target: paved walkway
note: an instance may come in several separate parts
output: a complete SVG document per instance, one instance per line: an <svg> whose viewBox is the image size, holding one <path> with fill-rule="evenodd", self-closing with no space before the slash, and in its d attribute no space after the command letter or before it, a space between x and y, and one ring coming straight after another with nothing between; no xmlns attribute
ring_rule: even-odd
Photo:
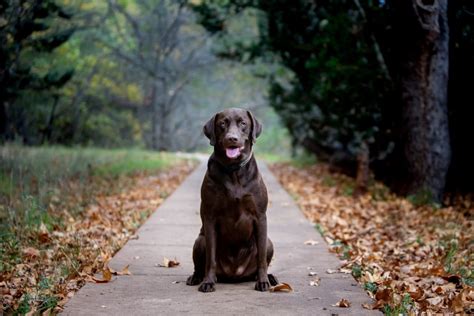
<svg viewBox="0 0 474 316"><path fill-rule="evenodd" d="M86 284L67 304L64 311L65 315L202 315L329 315L333 314L368 315L377 313L362 308L360 304L371 301L354 279L349 275L340 273L326 274L327 269L336 269L340 261L332 254L327 251L327 246L315 229L304 217L291 198L278 183L265 165L259 164L269 192L270 204L267 212L268 222L268 233L275 246L275 257L268 270L277 276L280 281L291 284L295 291L289 293L277 292L275 293L254 291L254 283L228 284L217 284L215 293L199 293L197 287L185 285L186 278L193 272L192 255L192 247L200 227L199 207L200 201L199 192L206 166L203 162L162 205L138 231L139 239L130 241L115 256L109 265L118 271L129 263L132 276L119 276L109 283L103 284ZM171 268L156 267L164 258L176 259L181 263L179 267ZM310 286L310 271L316 272L321 279L320 286ZM349 300L353 305L349 308L332 307L342 298ZM316 245L304 245L305 241L311 239L318 241Z"/></svg>

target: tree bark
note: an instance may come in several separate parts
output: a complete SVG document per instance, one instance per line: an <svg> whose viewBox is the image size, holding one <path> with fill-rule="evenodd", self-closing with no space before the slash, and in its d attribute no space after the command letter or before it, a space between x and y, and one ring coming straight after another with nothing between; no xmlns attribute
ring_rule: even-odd
<svg viewBox="0 0 474 316"><path fill-rule="evenodd" d="M357 197L366 193L367 193L369 184L370 172L370 153L368 144L364 141L359 148L359 152L357 156L357 168L356 183L356 187L353 193L353 197Z"/></svg>
<svg viewBox="0 0 474 316"><path fill-rule="evenodd" d="M45 128L42 132L42 136L41 139L40 144L44 144L47 141L51 141L51 137L53 132L53 126L55 121L56 115L56 111L59 100L59 96L58 95L54 95L53 99L53 103L48 120L48 122Z"/></svg>
<svg viewBox="0 0 474 316"><path fill-rule="evenodd" d="M159 107L157 103L157 85L154 81L152 88L151 95L151 99L150 103L151 107L151 134L152 132L151 139L151 147L153 150L157 150L159 141L158 138L159 116Z"/></svg>
<svg viewBox="0 0 474 316"><path fill-rule="evenodd" d="M447 0L409 0L404 3L403 8L407 17L402 28L401 36L405 39L405 43L400 43L402 55L401 87L403 107L404 139L404 148L410 178L408 192L414 194L420 193L427 194L434 200L440 202L442 198L451 154L448 124L447 107L447 98L449 55L448 47L449 37L447 15Z"/></svg>
<svg viewBox="0 0 474 316"><path fill-rule="evenodd" d="M8 123L7 116L6 105L4 101L0 99L0 144L8 139L6 134L7 132L7 121Z"/></svg>

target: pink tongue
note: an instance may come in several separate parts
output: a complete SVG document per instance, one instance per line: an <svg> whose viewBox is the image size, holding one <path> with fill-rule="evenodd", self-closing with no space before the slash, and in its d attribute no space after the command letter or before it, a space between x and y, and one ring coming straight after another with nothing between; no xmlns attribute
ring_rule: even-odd
<svg viewBox="0 0 474 316"><path fill-rule="evenodd" d="M226 148L226 154L228 158L237 158L235 157L239 156L240 152L240 148Z"/></svg>

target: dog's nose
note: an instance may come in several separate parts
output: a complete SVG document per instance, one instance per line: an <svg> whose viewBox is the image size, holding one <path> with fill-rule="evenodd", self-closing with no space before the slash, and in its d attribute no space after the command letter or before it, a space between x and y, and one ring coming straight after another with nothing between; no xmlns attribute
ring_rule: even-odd
<svg viewBox="0 0 474 316"><path fill-rule="evenodd" d="M229 135L225 138L227 138L227 141L234 143L235 143L239 140L238 139L236 135Z"/></svg>

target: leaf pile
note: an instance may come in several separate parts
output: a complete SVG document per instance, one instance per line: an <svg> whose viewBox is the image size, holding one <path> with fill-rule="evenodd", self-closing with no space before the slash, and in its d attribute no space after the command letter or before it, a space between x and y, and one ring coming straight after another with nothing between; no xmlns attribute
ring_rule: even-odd
<svg viewBox="0 0 474 316"><path fill-rule="evenodd" d="M117 251L131 238L136 238L134 232L179 184L196 164L188 161L169 168L150 173L129 175L125 181L129 182L125 190L118 192L107 190L97 191L93 199L94 202L84 206L84 211L78 213L70 211L83 201L80 196L64 198L69 204L52 202L47 211L61 217L62 225L55 225L50 229L42 223L37 230L28 232L24 240L17 240L15 246L3 243L3 258L10 261L0 273L0 295L4 313L16 312L21 314L30 313L58 312L71 296L88 281L98 283L110 282L112 275L129 275L128 266L121 271L113 271L107 264L113 254ZM13 250L17 248L21 249L16 257L7 253L10 246ZM101 182L101 186L113 186L110 182ZM102 277L94 277L95 273L101 273ZM120 177L115 181L122 181Z"/></svg>
<svg viewBox="0 0 474 316"><path fill-rule="evenodd" d="M448 207L441 208L427 205L417 206L406 199L393 195L382 185L378 183L372 184L367 194L355 198L352 194L355 185L354 180L343 175L331 173L327 165L319 164L309 167L297 168L289 164L278 164L271 167L273 172L288 191L293 195L305 215L313 222L329 244L330 250L339 254L343 261L340 272L352 273L374 300L374 304L363 306L370 309L378 309L391 314L417 314L421 312L442 313L474 313L474 228L472 219L474 214L474 204L467 200Z"/></svg>

